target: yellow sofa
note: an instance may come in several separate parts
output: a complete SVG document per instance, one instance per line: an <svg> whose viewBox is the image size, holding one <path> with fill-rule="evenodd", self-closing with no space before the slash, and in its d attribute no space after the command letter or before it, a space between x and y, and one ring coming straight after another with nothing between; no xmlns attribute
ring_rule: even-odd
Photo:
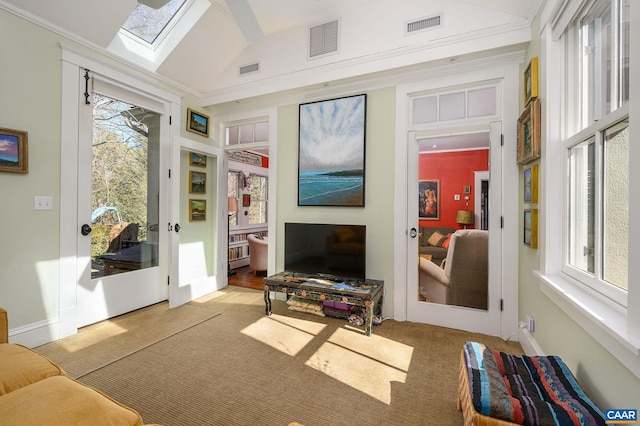
<svg viewBox="0 0 640 426"><path fill-rule="evenodd" d="M6 310L0 308L0 426L9 425L119 425L144 425L141 416L134 410L119 403L96 390L66 376L63 370L51 361L23 345L8 343L8 320Z"/></svg>

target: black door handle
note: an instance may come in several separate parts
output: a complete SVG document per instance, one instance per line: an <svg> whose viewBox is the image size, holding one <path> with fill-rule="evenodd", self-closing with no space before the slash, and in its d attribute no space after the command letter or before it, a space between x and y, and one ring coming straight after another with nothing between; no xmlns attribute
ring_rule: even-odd
<svg viewBox="0 0 640 426"><path fill-rule="evenodd" d="M91 233L92 229L88 224L83 224L81 227L81 234L84 236L86 236Z"/></svg>
<svg viewBox="0 0 640 426"><path fill-rule="evenodd" d="M418 234L416 228L411 228L411 229L409 233L410 237L415 239Z"/></svg>
<svg viewBox="0 0 640 426"><path fill-rule="evenodd" d="M180 226L177 222L174 227L176 233L178 233L180 229Z"/></svg>

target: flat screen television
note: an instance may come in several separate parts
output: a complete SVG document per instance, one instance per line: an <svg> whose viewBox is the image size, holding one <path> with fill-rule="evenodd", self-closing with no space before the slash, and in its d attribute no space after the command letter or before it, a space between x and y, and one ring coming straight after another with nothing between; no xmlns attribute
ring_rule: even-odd
<svg viewBox="0 0 640 426"><path fill-rule="evenodd" d="M362 279L366 279L366 225L358 225L324 224L316 223L285 223L285 254L284 258L286 271L313 274L333 275L339 277Z"/></svg>

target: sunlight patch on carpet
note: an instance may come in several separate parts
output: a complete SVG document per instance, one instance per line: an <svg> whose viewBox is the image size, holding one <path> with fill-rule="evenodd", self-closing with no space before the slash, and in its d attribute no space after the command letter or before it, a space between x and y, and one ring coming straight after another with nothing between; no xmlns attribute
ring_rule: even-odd
<svg viewBox="0 0 640 426"><path fill-rule="evenodd" d="M386 404L391 404L391 382L405 383L414 348L379 336L373 335L369 337L355 334L343 329L338 329L305 364Z"/></svg>
<svg viewBox="0 0 640 426"><path fill-rule="evenodd" d="M245 328L240 332L292 357L296 355L327 325L314 322L273 314L272 316L262 318Z"/></svg>

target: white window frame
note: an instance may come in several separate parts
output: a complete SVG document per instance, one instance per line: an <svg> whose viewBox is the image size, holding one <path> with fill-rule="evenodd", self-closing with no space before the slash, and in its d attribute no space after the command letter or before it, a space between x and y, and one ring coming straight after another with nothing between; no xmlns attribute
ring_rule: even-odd
<svg viewBox="0 0 640 426"><path fill-rule="evenodd" d="M249 178L260 178L266 180L266 185L265 189L266 197L256 200L251 200L252 204L254 201L259 202L263 202L265 206L265 221L263 222L253 224L249 223L250 219L250 212L247 218L247 225L250 227L264 226L268 224L269 215L268 208L268 200L269 196L268 187L268 181L269 179L267 175L263 174L252 174Z"/></svg>
<svg viewBox="0 0 640 426"><path fill-rule="evenodd" d="M593 275L569 264L569 243L570 237L568 233L572 229L569 216L569 208L567 204L565 216L567 233L564 237L565 245L564 259L562 271L574 279L596 291L605 297L618 304L626 310L627 306L627 292L599 278L603 262L596 260L596 269ZM563 144L566 159L567 153L570 148L595 137L596 151L603 152L604 132L628 116L629 109L626 105L607 115L573 136L566 139ZM602 159L601 154L596 154L596 167L599 171L596 175L596 205L595 236L594 247L596 247L596 257L602 259L602 210L603 206L601 181ZM565 188L566 197L569 201L569 182ZM567 170L567 180L569 180L569 170Z"/></svg>
<svg viewBox="0 0 640 426"><path fill-rule="evenodd" d="M566 185L558 185L553 182L567 182L569 177L567 147L572 141L585 140L594 133L594 127L587 128L568 139L567 135L578 127L579 120L577 116L571 116L568 111L576 111L576 102L579 98L576 88L569 85L568 78L558 79L558 75L567 76L577 69L576 58L571 56L566 46L575 39L568 29L572 18L587 1L579 3L567 1L552 2L541 16L541 32L540 91L543 104L543 161L541 169L541 186L545 190L540 202L544 216L541 221L541 268L533 273L540 279L540 290L544 294L635 375L640 378L640 309L640 263L634 255L640 251L640 240L633 238L640 233L640 227L629 221L629 255L628 292L624 306L581 282L580 277L566 272L568 199ZM605 123L597 124L598 128L607 128L628 114L630 131L634 129L633 117L640 117L640 109L631 103L609 115ZM637 211L640 197L634 193L633 182L640 177L640 172L630 168L629 203L630 218ZM631 4L631 40L640 35L640 6ZM630 146L630 165L640 157L640 148ZM631 67L640 66L640 62L634 62L634 57L640 50L632 44ZM631 86L630 98L637 98L640 91ZM561 15L569 12L571 17ZM569 5L563 10L562 5Z"/></svg>

